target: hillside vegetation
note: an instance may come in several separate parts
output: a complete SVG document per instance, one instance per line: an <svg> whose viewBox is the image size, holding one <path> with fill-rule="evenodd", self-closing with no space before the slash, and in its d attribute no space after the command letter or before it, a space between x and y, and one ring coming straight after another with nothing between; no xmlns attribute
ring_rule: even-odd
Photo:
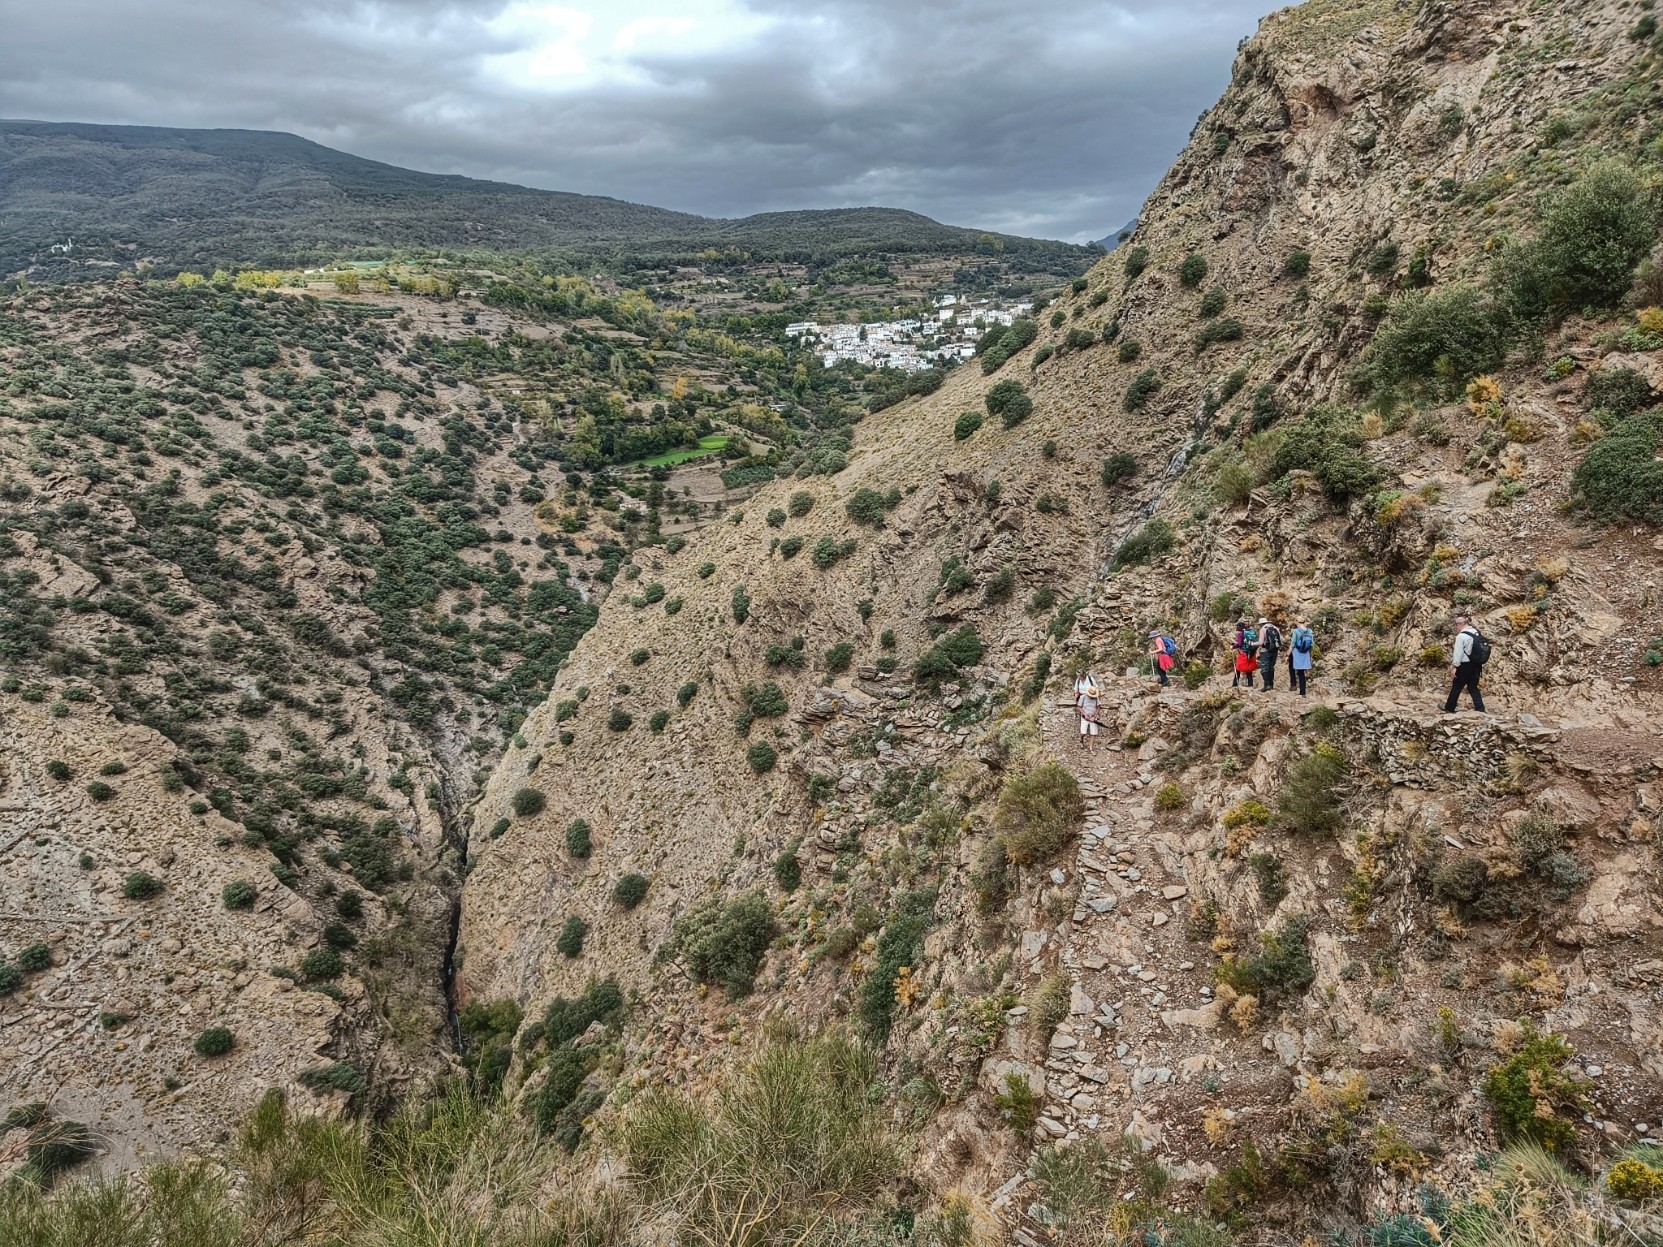
<svg viewBox="0 0 1663 1247"><path fill-rule="evenodd" d="M242 1142L104 1187L75 1179L96 1137L119 1141L127 1124L62 1095L7 1120L18 1179L0 1204L0 1234L71 1237L96 1206L129 1208L137 1225L212 1225L223 1241L835 1244L1637 1244L1663 1241L1663 855L1663 638L1656 623L1663 313L1655 168L1663 47L1649 12L1624 5L1310 3L1267 18L1126 242L961 366L914 381L803 369L757 318L688 411L626 381L710 340L601 291L585 333L643 338L615 366L614 438L632 424L748 437L745 485L671 526L675 481L579 466L607 421L517 340L466 384L521 388L499 455L559 458L570 494L540 465L526 529L596 612L562 657L513 685L502 741L448 811L460 904L451 956L455 1061L372 1065L349 1042L241 1079ZM1231 682L1234 628L1266 617L1315 634L1310 692ZM30 791L55 724L88 722L44 654L5 710ZM161 994L174 967L135 921L100 935L96 981ZM1483 712L1445 713L1456 615L1471 616L1491 642ZM388 582L364 517L342 511L342 564L363 569L356 639L400 634L364 613ZM92 791L36 816L21 853L115 824ZM159 862L106 878L98 913L129 920L171 894ZM204 1010L157 1028L174 1063L237 1062ZM434 684L434 782L456 780L440 750L484 670L468 663ZM40 399L13 419L17 479L43 490ZM6 1016L68 985L20 946ZM595 482L642 504L612 550L595 542ZM364 952L295 937L301 986ZM1102 694L1096 749L1080 741L1071 690L1090 671ZM109 300L151 287L127 283L23 303L44 325L56 300ZM461 378L458 356L406 340L421 376ZM278 920L256 906L241 938L278 963ZM18 555L59 570L29 512L14 519ZM482 320L521 300L485 278L463 305ZM572 289L514 283L558 323ZM367 453L364 507L402 480ZM295 1011L266 973L242 1008ZM1170 682L1154 679L1151 632L1178 643ZM415 679L417 646L364 659ZM149 1101L157 1120L178 1120L190 1083ZM315 906L323 873L304 849L298 895ZM409 615L442 637L452 597ZM236 839L205 859L224 874L252 847ZM199 929L245 898L227 889ZM511 622L522 584L492 604ZM128 1056L156 1086L161 1060Z"/></svg>

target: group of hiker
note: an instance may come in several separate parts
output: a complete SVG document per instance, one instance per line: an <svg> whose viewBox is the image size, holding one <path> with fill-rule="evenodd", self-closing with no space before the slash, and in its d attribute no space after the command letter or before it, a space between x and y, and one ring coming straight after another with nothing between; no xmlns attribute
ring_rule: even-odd
<svg viewBox="0 0 1663 1247"><path fill-rule="evenodd" d="M1255 673L1259 674L1263 691L1274 691L1278 661L1284 649L1284 637L1280 628L1268 618L1262 616L1255 625L1245 618L1237 620L1232 647L1232 686L1253 688ZM1308 696L1308 679L1313 663L1315 644L1314 634L1307 620L1299 617L1294 623L1286 642L1289 689L1296 688L1301 696Z"/></svg>
<svg viewBox="0 0 1663 1247"><path fill-rule="evenodd" d="M1306 697L1316 648L1314 633L1307 618L1296 617L1286 638L1278 624L1263 616L1255 624L1245 617L1236 620L1232 645L1232 687L1254 687L1255 674L1259 675L1263 691L1275 691L1276 671L1285 649L1289 688ZM1484 712L1480 683L1491 645L1465 614L1455 616L1457 631L1452 648L1452 685L1443 710L1455 713L1462 690L1468 691L1474 711ZM1074 694L1081 741L1093 753L1100 730L1102 685L1096 676L1088 669L1075 679ZM1148 633L1148 654L1160 686L1168 686L1180 652L1173 636L1158 628Z"/></svg>

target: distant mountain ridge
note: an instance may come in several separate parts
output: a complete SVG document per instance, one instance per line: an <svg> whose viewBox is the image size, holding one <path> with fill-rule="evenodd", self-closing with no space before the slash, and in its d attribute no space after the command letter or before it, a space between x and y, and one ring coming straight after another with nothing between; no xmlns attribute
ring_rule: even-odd
<svg viewBox="0 0 1663 1247"><path fill-rule="evenodd" d="M1028 267L1080 272L1092 257L1085 247L948 226L916 213L889 208L852 208L766 213L738 219L716 219L603 197L414 171L344 153L288 133L232 129L189 129L0 119L0 275L52 261L51 246L74 238L73 258L126 263L143 256L173 265L252 264L287 265L331 258L349 250L384 251L413 248L572 252L588 258L646 253L670 256L715 247L802 259L872 251L997 252Z"/></svg>

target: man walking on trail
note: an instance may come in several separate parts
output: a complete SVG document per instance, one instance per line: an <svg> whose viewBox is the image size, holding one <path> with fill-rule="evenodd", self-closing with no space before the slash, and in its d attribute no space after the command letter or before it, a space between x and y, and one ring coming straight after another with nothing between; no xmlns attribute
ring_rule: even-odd
<svg viewBox="0 0 1663 1247"><path fill-rule="evenodd" d="M1484 708L1480 685L1484 665L1489 655L1489 643L1471 623L1467 615L1457 615L1455 619L1458 629L1452 651L1452 686L1444 708L1445 713L1457 712L1460 693L1464 688L1469 692L1474 710L1483 714Z"/></svg>
<svg viewBox="0 0 1663 1247"><path fill-rule="evenodd" d="M1259 637L1260 645L1259 666L1265 691L1273 691L1275 686L1276 668L1278 656L1282 648L1282 635L1278 627L1266 617L1259 620Z"/></svg>
<svg viewBox="0 0 1663 1247"><path fill-rule="evenodd" d="M1307 680L1313 664L1314 635L1306 619L1301 618L1296 620L1291 636L1289 659L1289 673L1290 691L1296 684L1300 696L1307 696Z"/></svg>
<svg viewBox="0 0 1663 1247"><path fill-rule="evenodd" d="M1099 733L1100 700L1100 686L1094 675L1088 671L1082 673L1075 681L1076 708L1079 721L1079 732L1082 743L1086 744L1088 751L1094 754L1096 739Z"/></svg>

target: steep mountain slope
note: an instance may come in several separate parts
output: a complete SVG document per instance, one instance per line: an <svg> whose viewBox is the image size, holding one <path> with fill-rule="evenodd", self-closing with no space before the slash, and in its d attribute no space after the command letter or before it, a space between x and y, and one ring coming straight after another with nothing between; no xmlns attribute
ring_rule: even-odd
<svg viewBox="0 0 1663 1247"><path fill-rule="evenodd" d="M1069 1233L1111 1217L1179 1217L1315 1232L1416 1209L1416 1182L1470 1185L1478 1152L1515 1138L1541 1138L1591 1168L1657 1127L1662 1047L1656 829L1660 756L1655 527L1588 523L1584 446L1631 409L1653 404L1659 339L1622 309L1561 318L1507 356L1492 329L1442 322L1422 366L1390 371L1423 308L1451 306L1515 240L1559 228L1542 192L1594 184L1600 159L1643 160L1660 66L1649 28L1624 6L1310 4L1269 19L1239 55L1233 84L1149 203L1135 237L1047 311L1048 330L992 375L962 367L935 393L866 418L848 469L829 481L778 482L680 552L641 559L639 576L677 609L612 599L488 784L471 821L507 830L471 847L458 957L463 998L538 1009L608 975L639 996L628 1043L594 1065L585 1099L547 1075L536 1035L520 1039L527 1100L551 1115L606 1091L708 1079L748 1020L783 1010L817 1025L848 1015L888 1049L900 1113L923 1125L916 1175L935 1191L976 1191L1020 1238L1036 1216ZM1311 699L1221 684L1233 619L1312 621L1320 655ZM1470 611L1494 642L1487 718L1440 716L1454 611ZM1063 677L1089 667L1108 684L1112 750L1081 755ZM1137 672L1151 627L1175 633L1194 688L1161 691ZM1069 1185L1054 1141L1107 1148L1090 1198ZM1650 448L1626 462L1647 490ZM1032 414L1001 389L1025 384Z"/></svg>
<svg viewBox="0 0 1663 1247"><path fill-rule="evenodd" d="M757 254L830 256L871 251L975 254L996 250L1043 271L1078 272L1089 257L1085 248L945 226L912 212L879 208L767 213L736 220L717 220L606 198L417 172L339 152L293 135L265 131L197 130L0 120L0 274L35 267L39 279L68 280L100 275L97 266L150 260L167 267L254 264L270 266L331 260L350 248L377 255L414 249L516 253L557 249L590 257L692 254L706 248L738 248ZM74 239L71 254L54 258L48 248Z"/></svg>

